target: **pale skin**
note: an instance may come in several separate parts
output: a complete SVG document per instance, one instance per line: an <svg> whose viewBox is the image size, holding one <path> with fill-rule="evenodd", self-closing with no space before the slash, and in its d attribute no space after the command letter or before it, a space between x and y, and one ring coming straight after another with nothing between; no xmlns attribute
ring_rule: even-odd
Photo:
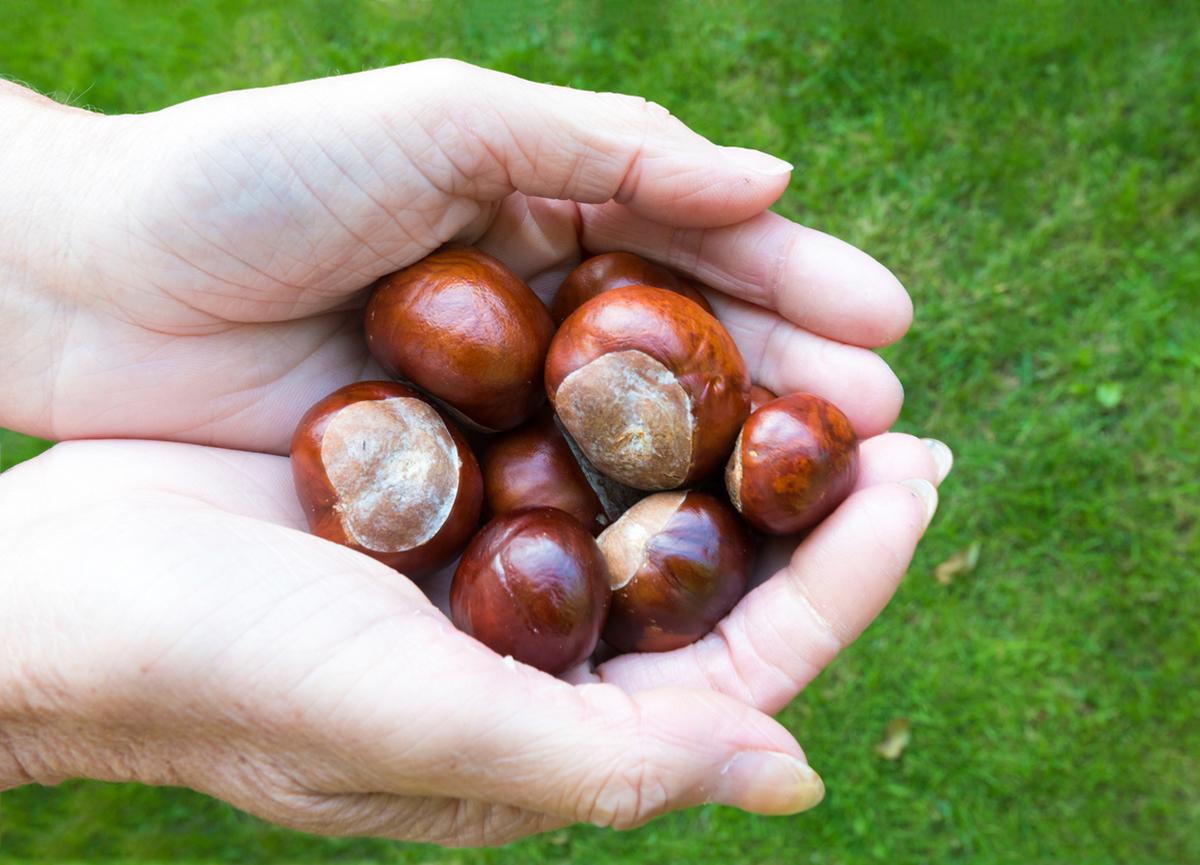
<svg viewBox="0 0 1200 865"><path fill-rule="evenodd" d="M643 99L547 87L448 61L430 61L349 76L208 97L146 115L107 117L61 106L0 82L0 425L68 442L0 477L0 788L78 777L188 786L285 825L326 834L364 834L453 845L497 844L578 821L629 828L665 812L713 801L765 815L794 813L819 803L824 787L792 733L771 719L875 617L893 593L932 514L951 458L944 446L889 432L903 399L898 380L871 349L899 338L911 322L912 303L893 275L863 252L767 211L787 185L790 167L761 153L715 146ZM585 249L633 251L700 278L758 382L777 392L814 391L841 405L863 439L860 487L813 535L764 550L757 586L707 639L672 653L620 657L557 679L499 657L456 630L417 586L373 560L305 533L285 454L297 419L312 402L349 381L382 376L366 354L358 321L367 285L450 241L473 243L502 259L545 297Z"/></svg>

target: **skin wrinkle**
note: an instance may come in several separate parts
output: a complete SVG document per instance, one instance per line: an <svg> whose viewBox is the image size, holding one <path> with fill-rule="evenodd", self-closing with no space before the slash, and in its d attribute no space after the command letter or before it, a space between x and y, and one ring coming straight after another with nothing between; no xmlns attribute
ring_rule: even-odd
<svg viewBox="0 0 1200 865"><path fill-rule="evenodd" d="M382 174L376 165L376 160L385 158L384 148L374 156L368 154L359 143L357 135L351 132L343 122L335 106L330 106L329 117L341 135L343 143L352 149L358 156L362 165L369 169L381 189L389 189L393 181ZM375 205L376 210L388 217L391 228L406 236L410 244L417 247L421 245L399 218L400 208L391 209L359 182L355 181L355 187ZM387 153L401 158L416 177L427 180L413 165L405 147L401 147L390 135L385 125L381 124L377 127L395 146ZM393 261L390 256L385 256L384 260L396 269L402 265ZM331 154L325 151L327 158L336 163ZM311 140L319 145L315 135ZM344 175L349 176L345 170L341 169ZM406 203L406 208L412 205Z"/></svg>
<svg viewBox="0 0 1200 865"><path fill-rule="evenodd" d="M806 611L816 626L812 631L827 645L828 657L834 656L854 638L848 634L849 629L827 617L817 606L810 595L799 571L790 565L785 569L783 585L792 593L798 607Z"/></svg>
<svg viewBox="0 0 1200 865"><path fill-rule="evenodd" d="M410 245L418 249L428 247L428 241L422 242L413 237L400 221L398 215L399 210L392 212L351 174L316 137L310 137L310 141L324 157L327 162L361 195L372 204L377 211L385 216L395 229L407 237ZM391 255L376 248L367 238L362 236L343 222L338 220L352 237L377 257L380 263L387 265L389 272L400 269L406 262L399 262ZM339 124L343 140L362 157L363 152ZM315 191L308 187L316 198Z"/></svg>
<svg viewBox="0 0 1200 865"><path fill-rule="evenodd" d="M750 654L750 658L740 661L743 653L732 651L732 641L726 641L731 645L730 655L739 678L744 683L750 695L748 704L769 712L780 711L794 695L798 693L820 672L820 667L812 662L801 652L793 650L788 663L772 659L770 654L759 650L759 641L764 638L759 632L743 628L744 643ZM773 618L767 618L767 624L776 645L792 649L792 641L788 639L788 634L777 625ZM730 628L725 620L717 626L724 632ZM743 671L759 669L759 676L752 676ZM793 666L805 672L792 674L789 669ZM764 680L756 686L749 683L760 678ZM769 683L765 680L772 675L777 681Z"/></svg>
<svg viewBox="0 0 1200 865"><path fill-rule="evenodd" d="M190 210L177 208L175 215L180 224L189 229L192 236L206 244L225 258L233 261L263 280L268 286L298 292L302 291L302 286L284 281L229 249L223 238L219 239L207 236L200 226L194 223ZM250 193L244 177L202 149L197 149L190 153L197 169L214 191L221 187L209 177L209 165L222 172L245 192ZM260 293L262 289L257 284L235 281L230 277L209 272L184 259L191 266L218 281L253 294ZM226 145L234 152L241 165L249 166L250 162L243 151L229 141ZM268 138L261 144L273 146L289 167L295 168L282 150L275 142ZM302 174L294 169L293 178L315 199ZM319 200L317 201L331 218L337 221L337 217ZM219 195L215 203L224 203L227 196ZM202 208L201 213L206 213L210 210ZM217 141L217 147L223 142Z"/></svg>
<svg viewBox="0 0 1200 865"><path fill-rule="evenodd" d="M716 643L733 676L733 682L742 693L738 694L730 694L729 682L721 676L716 666L704 663L700 660L701 650L699 642L692 644L695 648L691 652L710 690L714 692L729 694L743 700L749 705L759 705L755 701L755 693L737 661L733 646L725 627L725 618L701 641L705 643Z"/></svg>

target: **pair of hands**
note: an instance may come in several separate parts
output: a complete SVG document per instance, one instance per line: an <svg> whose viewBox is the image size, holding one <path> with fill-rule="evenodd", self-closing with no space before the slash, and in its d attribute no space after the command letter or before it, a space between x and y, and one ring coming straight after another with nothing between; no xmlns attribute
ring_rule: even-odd
<svg viewBox="0 0 1200 865"><path fill-rule="evenodd" d="M772 719L889 600L933 511L950 456L944 446L886 432L901 408L902 387L871 348L897 339L911 322L911 301L890 272L851 246L767 212L786 186L791 167L762 153L710 144L657 106L636 98L543 86L448 61L429 61L355 75L208 97L143 116L104 117L66 108L1 84L0 197L7 201L0 239L0 424L55 439L107 439L65 443L0 478L0 654L0 787L81 777L191 786L278 823L326 834L368 834L449 844L496 844L580 820L626 828L673 809L713 801L768 815L814 806L824 789L792 735ZM706 639L676 652L619 657L559 680L502 659L464 635L406 578L363 556L306 534L284 454L297 419L311 403L349 381L383 376L366 354L359 321L367 285L450 241L472 243L499 257L545 297L586 250L629 249L700 278L758 382L777 392L815 391L842 406L863 439L860 488L803 543L776 543L762 555L758 585Z"/></svg>

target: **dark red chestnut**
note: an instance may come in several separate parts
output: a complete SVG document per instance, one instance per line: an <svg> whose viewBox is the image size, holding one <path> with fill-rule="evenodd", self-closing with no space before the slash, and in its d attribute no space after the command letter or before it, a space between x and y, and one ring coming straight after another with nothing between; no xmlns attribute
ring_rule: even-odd
<svg viewBox="0 0 1200 865"><path fill-rule="evenodd" d="M490 517L529 507L553 507L572 515L593 535L599 532L607 522L603 515L602 505L549 411L544 409L532 422L495 440L481 456L486 511Z"/></svg>
<svg viewBox="0 0 1200 865"><path fill-rule="evenodd" d="M611 597L606 564L594 539L572 516L553 508L538 508L507 513L490 521L470 543L454 575L450 592L451 615L456 626L497 652L555 675L583 662L596 647Z"/></svg>
<svg viewBox="0 0 1200 865"><path fill-rule="evenodd" d="M608 564L614 594L602 638L620 652L664 652L690 644L710 631L736 604L745 592L754 558L754 548L749 530L729 505L714 496L695 491L660 492L641 501L599 536L598 542Z"/></svg>
<svg viewBox="0 0 1200 865"><path fill-rule="evenodd" d="M712 309L694 281L631 253L614 252L597 255L587 259L570 272L559 288L551 305L551 311L555 321L560 323L585 302L608 290L629 285L645 285L674 291L697 303L711 315Z"/></svg>
<svg viewBox="0 0 1200 865"><path fill-rule="evenodd" d="M752 414L765 404L777 398L775 394L766 388L756 384L752 384L750 394L750 410Z"/></svg>
<svg viewBox="0 0 1200 865"><path fill-rule="evenodd" d="M365 334L370 352L389 374L411 382L448 404L473 424L490 431L512 429L528 419L545 399L542 390L543 364L554 326L544 305L528 286L499 261L472 247L455 247L438 252L382 280L369 301L365 315Z"/></svg>
<svg viewBox="0 0 1200 865"><path fill-rule="evenodd" d="M367 381L344 386L312 406L298 424L291 446L291 462L296 489L312 533L372 556L417 580L454 558L478 526L483 484L477 464L457 425L415 391L397 383Z"/></svg>
<svg viewBox="0 0 1200 865"><path fill-rule="evenodd" d="M740 434L726 470L726 484L731 501L746 520L755 527L770 534L788 534L812 527L835 509L851 493L858 473L858 440L847 417L833 403L812 394L797 393L772 400L751 415Z"/></svg>
<svg viewBox="0 0 1200 865"><path fill-rule="evenodd" d="M588 459L604 474L632 488L659 491L687 485L718 469L728 455L739 428L749 413L750 384L744 361L732 339L716 319L680 295L667 290L642 286L627 286L605 292L580 306L563 324L552 341L546 365L546 389L560 420Z"/></svg>

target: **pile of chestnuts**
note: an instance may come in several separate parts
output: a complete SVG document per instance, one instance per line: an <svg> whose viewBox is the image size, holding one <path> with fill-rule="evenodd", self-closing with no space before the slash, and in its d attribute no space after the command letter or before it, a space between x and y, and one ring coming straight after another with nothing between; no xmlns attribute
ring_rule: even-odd
<svg viewBox="0 0 1200 865"><path fill-rule="evenodd" d="M562 282L549 307L500 261L472 247L448 247L378 282L365 309L365 335L370 352L394 381L365 381L344 386L309 409L296 430L291 451L296 488L313 533L372 556L419 582L461 556L449 590L454 624L499 653L555 674L589 659L602 639L615 652L652 652L676 649L703 637L735 606L747 589L759 533L782 535L810 530L849 494L858 472L858 443L848 419L834 405L812 394L774 395L750 381L745 362L695 282L629 253L610 253L587 258Z"/></svg>

